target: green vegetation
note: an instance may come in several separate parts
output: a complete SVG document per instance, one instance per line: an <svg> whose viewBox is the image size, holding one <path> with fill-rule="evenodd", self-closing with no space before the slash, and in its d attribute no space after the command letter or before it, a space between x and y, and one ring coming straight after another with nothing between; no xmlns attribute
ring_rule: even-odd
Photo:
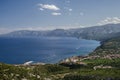
<svg viewBox="0 0 120 80"><path fill-rule="evenodd" d="M88 64L85 66L86 65L74 64L67 64L69 63L65 64L66 63L62 64L54 64L38 65L34 65L22 66L24 65L16 66L6 64L2 64L1 62L0 67L0 80L23 80L21 79L30 80L110 80L108 79L113 80L119 80L120 78L120 59L115 59L111 60L107 59L95 59L97 60L91 59L87 59L82 61ZM98 65L111 66L113 67L111 68L99 68L95 70L94 71L94 66L100 66Z"/></svg>
<svg viewBox="0 0 120 80"><path fill-rule="evenodd" d="M69 68L59 65L55 64L51 65L53 64L40 65L36 65L32 66L33 65L25 66L22 65L16 66L6 64L2 64L1 62L0 67L0 77L1 75L0 80L13 80L11 79L18 80L24 79L33 80L44 80L44 78L52 78L52 74L54 78L54 75L58 74L62 74L68 72L69 70Z"/></svg>
<svg viewBox="0 0 120 80"><path fill-rule="evenodd" d="M91 55L101 55L101 56L109 54L120 54L120 38L115 38L107 40L103 42L102 42L101 46L98 47L95 51L90 54Z"/></svg>
<svg viewBox="0 0 120 80"><path fill-rule="evenodd" d="M119 80L120 79L119 74L120 76L120 70L110 69L101 69L97 70L89 69L80 69L80 71L79 69L77 74L70 74L65 76L63 80Z"/></svg>
<svg viewBox="0 0 120 80"><path fill-rule="evenodd" d="M120 68L120 58L115 58L117 59L89 59L82 61L88 64L86 65L89 65L89 67L93 67L98 65L102 65L106 66L104 65L111 66L116 68Z"/></svg>
<svg viewBox="0 0 120 80"><path fill-rule="evenodd" d="M108 79L113 80L119 80L120 78L120 58L112 59L104 59L98 58L100 59L86 59L81 62L87 63L87 65L85 66L76 64L80 67L78 68L74 68L70 69L71 72L74 72L74 74L70 74L65 76L63 80L110 80ZM107 68L101 68L103 67L96 69L95 71L94 68L96 66L104 66L102 67L106 66L111 66L111 68L107 67L109 68L105 67ZM67 64L67 67L71 67L71 66L71 65L68 66ZM72 68L73 66L72 64Z"/></svg>

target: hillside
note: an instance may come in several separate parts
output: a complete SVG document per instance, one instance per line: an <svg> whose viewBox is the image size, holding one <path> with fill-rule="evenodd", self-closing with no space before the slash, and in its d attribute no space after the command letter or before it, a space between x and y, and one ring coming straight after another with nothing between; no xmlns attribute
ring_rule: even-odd
<svg viewBox="0 0 120 80"><path fill-rule="evenodd" d="M100 56L111 54L120 54L120 36L119 38L115 38L109 39L101 43L101 47L100 45L95 51L90 54L91 55L102 55Z"/></svg>
<svg viewBox="0 0 120 80"><path fill-rule="evenodd" d="M108 25L96 26L86 28L76 29L73 31L72 32L74 33L71 35L79 38L89 39L98 40L102 41L113 37L117 37L120 36L119 32L120 34L120 24L106 24Z"/></svg>
<svg viewBox="0 0 120 80"><path fill-rule="evenodd" d="M119 80L120 78L120 63L120 59L117 59L117 58L113 60L105 59L96 59L98 60L88 59L84 60L81 62L80 63L84 62L86 65L75 63L69 63L53 64L37 65L12 65L0 63L0 80ZM116 64L118 65L115 65Z"/></svg>
<svg viewBox="0 0 120 80"><path fill-rule="evenodd" d="M108 25L96 26L84 28L72 29L65 30L63 29L50 30L48 31L32 31L26 30L16 31L6 34L0 36L9 37L38 37L43 36L52 37L50 36L54 37L52 36L57 37L73 37L87 39L100 40L100 41L114 37L116 37L120 36L120 24L106 24Z"/></svg>

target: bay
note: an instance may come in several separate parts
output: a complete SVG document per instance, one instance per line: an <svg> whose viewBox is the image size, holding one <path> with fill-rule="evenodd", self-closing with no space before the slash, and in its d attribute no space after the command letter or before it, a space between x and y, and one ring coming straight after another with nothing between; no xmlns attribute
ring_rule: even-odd
<svg viewBox="0 0 120 80"><path fill-rule="evenodd" d="M18 38L9 38L1 37L0 40L0 62L2 62L12 64L22 64L28 61L40 62L47 63L56 63L61 60L65 58L72 57L70 56L86 55L93 51L96 47L100 45L100 43L99 41L91 40L80 39L69 37L40 37Z"/></svg>

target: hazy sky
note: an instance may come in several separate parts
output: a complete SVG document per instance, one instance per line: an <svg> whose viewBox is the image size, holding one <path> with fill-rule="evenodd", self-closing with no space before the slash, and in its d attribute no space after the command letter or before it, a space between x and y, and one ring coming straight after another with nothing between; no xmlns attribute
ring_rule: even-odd
<svg viewBox="0 0 120 80"><path fill-rule="evenodd" d="M82 27L96 25L100 25L110 23L120 23L120 0L0 0L0 33L1 33L12 30L21 29L30 29L37 30L41 29L43 30L47 29L62 28L69 28Z"/></svg>

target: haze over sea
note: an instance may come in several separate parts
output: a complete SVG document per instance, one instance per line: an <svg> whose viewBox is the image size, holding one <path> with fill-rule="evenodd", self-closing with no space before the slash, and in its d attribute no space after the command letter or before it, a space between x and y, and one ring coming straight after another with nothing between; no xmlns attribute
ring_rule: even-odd
<svg viewBox="0 0 120 80"><path fill-rule="evenodd" d="M86 55L93 51L96 47L100 45L100 43L98 41L90 40L79 39L70 37L42 37L36 38L38 37L30 38L6 38L1 37L0 40L0 62L2 62L12 64L22 64L28 61L40 62L49 63L56 63L61 60L65 58L72 57L70 56Z"/></svg>

